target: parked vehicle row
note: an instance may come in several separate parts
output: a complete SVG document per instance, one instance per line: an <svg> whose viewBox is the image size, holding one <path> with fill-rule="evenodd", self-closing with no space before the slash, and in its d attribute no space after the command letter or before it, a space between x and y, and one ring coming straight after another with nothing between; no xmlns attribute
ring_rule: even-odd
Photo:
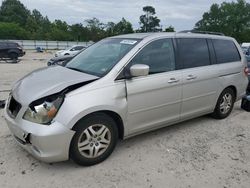
<svg viewBox="0 0 250 188"><path fill-rule="evenodd" d="M89 47L73 58L65 67L55 66L37 70L26 76L14 84L9 98L6 103L5 116L9 128L20 145L38 159L47 162L56 162L66 160L70 158L80 165L92 165L102 162L111 154L115 147L118 139L125 139L149 131L207 114L211 114L215 119L222 119L229 116L236 101L240 100L245 94L248 82L248 71L246 61L238 43L233 38L222 36L186 33L139 33L112 37L102 40Z"/></svg>

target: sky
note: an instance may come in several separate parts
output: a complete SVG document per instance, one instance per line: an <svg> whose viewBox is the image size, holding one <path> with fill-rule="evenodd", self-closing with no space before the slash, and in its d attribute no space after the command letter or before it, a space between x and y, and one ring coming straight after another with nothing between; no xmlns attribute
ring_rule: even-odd
<svg viewBox="0 0 250 188"><path fill-rule="evenodd" d="M143 14L142 7L149 5L149 6L153 6L156 10L156 15L160 18L162 27L165 28L171 25L178 31L190 29L194 27L195 23L201 19L204 12L208 11L210 7L213 3L220 3L224 1L232 1L230 0L20 0L29 10L38 9L44 16L47 15L51 21L58 19L65 21L69 24L80 23L84 24L84 20L95 17L99 19L101 22L106 23L110 21L115 22L115 23L121 20L123 17L132 23L134 29L139 28L139 17Z"/></svg>

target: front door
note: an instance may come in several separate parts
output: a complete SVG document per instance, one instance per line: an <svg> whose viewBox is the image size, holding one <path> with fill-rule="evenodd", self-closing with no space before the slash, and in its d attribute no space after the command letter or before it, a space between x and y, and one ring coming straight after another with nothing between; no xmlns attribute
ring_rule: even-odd
<svg viewBox="0 0 250 188"><path fill-rule="evenodd" d="M182 91L182 78L181 71L176 69L175 58L173 44L171 39L159 39L150 43L139 52L132 60L129 64L128 68L135 64L147 64L150 68L148 76L132 78L132 79L126 81L127 89L128 111L128 119L129 133L134 134L148 130L158 128L158 127L168 123L177 121L180 119L180 115Z"/></svg>

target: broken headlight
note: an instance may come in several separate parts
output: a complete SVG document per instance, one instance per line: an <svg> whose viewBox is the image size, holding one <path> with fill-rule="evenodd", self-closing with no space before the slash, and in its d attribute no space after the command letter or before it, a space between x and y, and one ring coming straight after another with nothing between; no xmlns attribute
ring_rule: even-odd
<svg viewBox="0 0 250 188"><path fill-rule="evenodd" d="M23 119L30 121L35 123L48 125L53 119L56 115L64 100L64 96L60 95L51 95L53 96L46 97L42 99L40 99L30 104L23 117Z"/></svg>

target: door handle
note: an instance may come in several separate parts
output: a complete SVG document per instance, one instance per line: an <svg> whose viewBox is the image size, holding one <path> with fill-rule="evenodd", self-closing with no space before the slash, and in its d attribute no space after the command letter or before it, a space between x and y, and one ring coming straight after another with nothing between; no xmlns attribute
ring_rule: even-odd
<svg viewBox="0 0 250 188"><path fill-rule="evenodd" d="M167 82L170 84L179 82L181 80L179 80L175 78L169 78L171 79Z"/></svg>
<svg viewBox="0 0 250 188"><path fill-rule="evenodd" d="M188 75L187 80L193 80L197 78L197 76L192 75Z"/></svg>

